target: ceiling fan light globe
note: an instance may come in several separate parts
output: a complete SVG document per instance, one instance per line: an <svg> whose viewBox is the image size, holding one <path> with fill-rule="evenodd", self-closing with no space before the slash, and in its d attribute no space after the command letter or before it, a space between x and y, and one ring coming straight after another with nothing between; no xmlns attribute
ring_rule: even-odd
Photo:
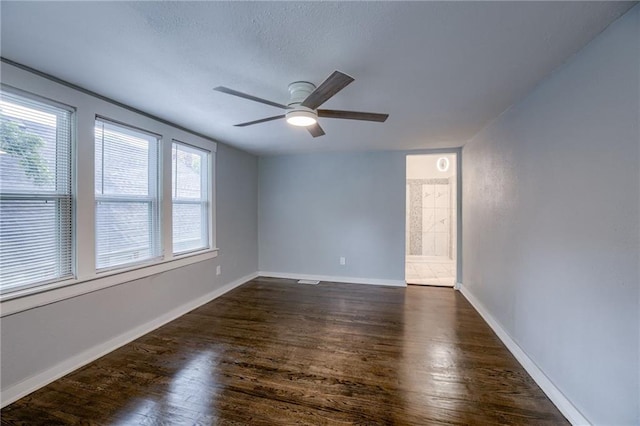
<svg viewBox="0 0 640 426"><path fill-rule="evenodd" d="M286 114L286 121L293 126L306 127L313 125L317 123L317 118L316 114L312 111L299 110L295 110Z"/></svg>
<svg viewBox="0 0 640 426"><path fill-rule="evenodd" d="M295 117L291 117L287 118L287 122L292 125L296 126L305 127L310 126L316 123L317 121L316 119L309 117L299 117L293 116Z"/></svg>

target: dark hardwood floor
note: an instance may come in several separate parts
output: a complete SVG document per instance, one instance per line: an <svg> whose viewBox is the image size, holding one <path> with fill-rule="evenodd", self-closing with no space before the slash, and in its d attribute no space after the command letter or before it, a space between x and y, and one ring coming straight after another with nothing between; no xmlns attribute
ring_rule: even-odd
<svg viewBox="0 0 640 426"><path fill-rule="evenodd" d="M515 424L554 425L569 424L460 293L448 288L419 287L397 288L333 283L301 285L289 280L258 278L33 393L2 410L2 424L54 425L61 424L201 425L280 424L474 424Z"/></svg>

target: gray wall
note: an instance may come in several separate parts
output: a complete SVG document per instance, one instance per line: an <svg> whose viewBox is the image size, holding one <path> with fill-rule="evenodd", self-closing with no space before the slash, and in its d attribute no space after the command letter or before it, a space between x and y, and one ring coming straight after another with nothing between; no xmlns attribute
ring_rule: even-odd
<svg viewBox="0 0 640 426"><path fill-rule="evenodd" d="M597 424L640 424L639 401L639 327L639 259L640 136L639 131L639 9L637 5L542 83L523 100L502 115L465 146L463 152L463 283L529 356L589 420Z"/></svg>
<svg viewBox="0 0 640 426"><path fill-rule="evenodd" d="M258 262L257 241L257 158L218 143L217 162L217 241L220 251L217 258L176 269L154 276L120 285L2 318L1 324L2 358L1 369L3 390L41 372L51 368L71 357L157 318L171 310L200 297L226 284L257 271ZM219 263L222 268L222 275L216 277L215 270Z"/></svg>
<svg viewBox="0 0 640 426"><path fill-rule="evenodd" d="M405 198L405 154L400 152L369 152L365 153L338 153L268 157L259 158L259 225L260 271L389 280L404 280ZM345 266L338 265L340 256L347 257Z"/></svg>
<svg viewBox="0 0 640 426"><path fill-rule="evenodd" d="M222 144L218 144L217 159L217 185L216 189L217 227L217 243L220 249L219 255L214 261L221 265L221 274L218 278L223 285L247 275L258 271L258 159L254 156Z"/></svg>

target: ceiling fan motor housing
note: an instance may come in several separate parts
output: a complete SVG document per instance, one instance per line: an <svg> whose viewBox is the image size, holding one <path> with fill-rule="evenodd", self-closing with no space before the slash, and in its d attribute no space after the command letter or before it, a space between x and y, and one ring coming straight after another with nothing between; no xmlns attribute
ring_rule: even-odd
<svg viewBox="0 0 640 426"><path fill-rule="evenodd" d="M290 99L288 103L288 106L298 109L296 108L316 89L315 85L309 82L304 81L292 82L294 83L289 84L288 88L290 95Z"/></svg>
<svg viewBox="0 0 640 426"><path fill-rule="evenodd" d="M291 108L285 114L287 122L296 126L303 126L305 127L317 123L317 114L315 110L300 105L315 89L315 85L309 82L300 81L289 84L288 88L290 95L290 99L287 105Z"/></svg>

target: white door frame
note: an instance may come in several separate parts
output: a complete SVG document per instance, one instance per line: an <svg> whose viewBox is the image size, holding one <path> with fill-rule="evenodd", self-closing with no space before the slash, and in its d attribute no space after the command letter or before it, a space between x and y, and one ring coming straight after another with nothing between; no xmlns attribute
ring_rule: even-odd
<svg viewBox="0 0 640 426"><path fill-rule="evenodd" d="M406 165L406 157L416 155L443 154L456 154L456 276L454 288L458 290L462 282L462 263L463 259L462 240L462 189L462 147L457 148L443 149L430 149L411 151L406 152L405 157L404 187L402 190L406 195L406 178L407 174ZM405 209L405 230L404 234L406 239L407 219L407 214L406 209L407 203L406 197L404 205ZM403 260L405 268L407 255L406 248L406 241L404 242L405 254ZM406 283L406 274L405 281Z"/></svg>

